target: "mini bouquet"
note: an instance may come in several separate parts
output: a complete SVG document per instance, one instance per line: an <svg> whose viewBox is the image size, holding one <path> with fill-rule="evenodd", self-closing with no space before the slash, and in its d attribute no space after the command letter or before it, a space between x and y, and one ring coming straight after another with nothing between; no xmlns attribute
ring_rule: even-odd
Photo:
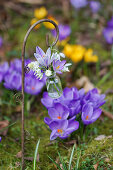
<svg viewBox="0 0 113 170"><path fill-rule="evenodd" d="M62 60L61 62L61 58L65 58L65 55L63 53L59 53L56 49L52 49L51 47L47 49L46 53L39 47L37 45L36 49L36 53L34 53L34 55L37 61L32 62L28 64L28 66L32 71L33 69L34 74L37 78L42 79L44 75L45 76L47 77L46 82L47 89L48 93L49 96L53 98L59 98L62 94L62 88L60 80L58 76L56 76L56 73L61 74L64 72L69 72L69 71L68 67L72 64L70 63L66 63L66 60Z"/></svg>

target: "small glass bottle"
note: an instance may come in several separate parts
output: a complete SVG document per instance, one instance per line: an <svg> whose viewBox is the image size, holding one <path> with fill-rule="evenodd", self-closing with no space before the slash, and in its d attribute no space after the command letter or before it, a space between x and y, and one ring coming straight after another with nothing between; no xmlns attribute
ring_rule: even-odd
<svg viewBox="0 0 113 170"><path fill-rule="evenodd" d="M46 79L46 83L48 94L50 97L55 99L59 98L62 94L62 87L60 79L56 74L57 73L52 73L54 74L50 76Z"/></svg>

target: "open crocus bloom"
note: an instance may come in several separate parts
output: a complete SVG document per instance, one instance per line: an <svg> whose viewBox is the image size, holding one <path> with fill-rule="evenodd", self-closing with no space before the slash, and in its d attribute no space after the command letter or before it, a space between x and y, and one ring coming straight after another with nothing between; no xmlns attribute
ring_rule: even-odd
<svg viewBox="0 0 113 170"><path fill-rule="evenodd" d="M46 68L50 65L53 60L53 57L51 55L51 50L52 49L48 48L46 53L39 47L37 45L36 49L36 53L34 53L34 55L40 65L46 67Z"/></svg>
<svg viewBox="0 0 113 170"><path fill-rule="evenodd" d="M61 61L59 60L55 61L54 59L53 64L53 68L56 73L62 74L62 71L64 67L64 65L66 62L66 60Z"/></svg>
<svg viewBox="0 0 113 170"><path fill-rule="evenodd" d="M52 131L51 135L50 136L50 140L53 140L57 138L57 137L61 137L59 138L64 139L68 137L71 133L79 128L79 122L72 120L63 120L59 121L60 122L56 121L52 122L49 126Z"/></svg>
<svg viewBox="0 0 113 170"><path fill-rule="evenodd" d="M79 8L85 7L88 3L88 1L86 0L70 0L71 4L75 7L74 8L80 9Z"/></svg>
<svg viewBox="0 0 113 170"><path fill-rule="evenodd" d="M102 110L100 108L96 109L94 109L93 104L94 103L89 103L85 105L84 105L82 109L82 120L85 125L91 124L92 123L96 121L100 116L102 112Z"/></svg>
<svg viewBox="0 0 113 170"><path fill-rule="evenodd" d="M92 1L89 2L90 6L91 9L93 13L97 13L99 10L101 6L100 2L92 0Z"/></svg>
<svg viewBox="0 0 113 170"><path fill-rule="evenodd" d="M68 108L67 108L59 103L55 103L57 104L54 104L54 108L50 108L48 109L48 113L51 119L47 118L44 119L45 123L49 125L52 121L63 120L67 119L69 115L69 111Z"/></svg>

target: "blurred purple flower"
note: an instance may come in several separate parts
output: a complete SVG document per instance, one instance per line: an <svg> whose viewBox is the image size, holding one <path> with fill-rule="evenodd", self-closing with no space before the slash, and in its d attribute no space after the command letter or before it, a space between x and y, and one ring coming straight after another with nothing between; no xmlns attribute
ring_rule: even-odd
<svg viewBox="0 0 113 170"><path fill-rule="evenodd" d="M108 26L109 27L113 28L113 16L110 21L109 20L107 24Z"/></svg>
<svg viewBox="0 0 113 170"><path fill-rule="evenodd" d="M87 125L92 123L96 121L100 116L102 112L103 111L99 108L95 109L93 106L93 103L87 103L89 104L85 104L82 109L82 116L81 117L84 124Z"/></svg>
<svg viewBox="0 0 113 170"><path fill-rule="evenodd" d="M2 139L2 138L0 135L0 143Z"/></svg>
<svg viewBox="0 0 113 170"><path fill-rule="evenodd" d="M55 61L54 59L53 64L53 69L56 73L61 74L62 74L62 70L64 67L65 62L66 64L66 60L61 61L59 60Z"/></svg>
<svg viewBox="0 0 113 170"><path fill-rule="evenodd" d="M112 44L113 44L113 28L107 27L103 30L104 39L105 38L107 43Z"/></svg>
<svg viewBox="0 0 113 170"><path fill-rule="evenodd" d="M3 44L3 40L1 36L0 38L0 48L1 48Z"/></svg>
<svg viewBox="0 0 113 170"><path fill-rule="evenodd" d="M68 25L64 25L60 24L58 25L59 29L59 41L61 41L65 39L70 36L71 30L70 26ZM55 29L51 31L54 37L56 37L56 30Z"/></svg>
<svg viewBox="0 0 113 170"><path fill-rule="evenodd" d="M10 72L10 69L8 74L7 72L7 74L4 78L4 84L5 88L7 88L11 90L21 90L21 74L19 72L13 71Z"/></svg>
<svg viewBox="0 0 113 170"><path fill-rule="evenodd" d="M54 106L54 108L49 108L48 110L48 114L50 117L51 118L46 117L44 120L44 122L48 125L53 121L57 121L58 119L58 121L67 119L69 116L69 112L68 108L59 103L56 103Z"/></svg>
<svg viewBox="0 0 113 170"><path fill-rule="evenodd" d="M70 0L71 4L75 7L74 8L80 9L79 8L85 7L88 3L88 1L86 0Z"/></svg>
<svg viewBox="0 0 113 170"><path fill-rule="evenodd" d="M59 121L53 121L52 124L51 122L49 126L52 131L51 135L50 136L50 140L53 140L57 138L58 137L62 138L60 139L64 139L68 137L69 137L70 134L75 131L79 128L79 122L72 120L60 120L62 121L57 122Z"/></svg>
<svg viewBox="0 0 113 170"><path fill-rule="evenodd" d="M8 62L4 62L4 63L0 65L0 84L4 78L4 77L8 71L9 67Z"/></svg>
<svg viewBox="0 0 113 170"><path fill-rule="evenodd" d="M32 77L29 75L28 74L25 78L25 92L32 95L36 95L40 93L44 85L44 82Z"/></svg>
<svg viewBox="0 0 113 170"><path fill-rule="evenodd" d="M15 59L14 60L10 62L10 69L12 69L13 70L21 73L22 71L22 63L21 59L17 59L19 58Z"/></svg>
<svg viewBox="0 0 113 170"><path fill-rule="evenodd" d="M96 13L100 10L101 6L100 2L94 1L90 1L89 4L91 9L93 13Z"/></svg>

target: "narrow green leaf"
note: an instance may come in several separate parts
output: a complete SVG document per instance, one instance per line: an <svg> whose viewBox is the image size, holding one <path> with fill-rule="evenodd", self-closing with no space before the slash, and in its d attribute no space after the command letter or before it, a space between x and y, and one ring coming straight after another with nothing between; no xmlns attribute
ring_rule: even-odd
<svg viewBox="0 0 113 170"><path fill-rule="evenodd" d="M61 170L60 166L50 157L48 155L48 158L58 167L56 168L60 168L58 169Z"/></svg>
<svg viewBox="0 0 113 170"><path fill-rule="evenodd" d="M37 143L34 156L34 160L33 164L34 170L36 170L36 162L38 150L40 141L40 138Z"/></svg>
<svg viewBox="0 0 113 170"><path fill-rule="evenodd" d="M78 170L79 164L81 153L81 152L80 150L78 157L76 164L75 170Z"/></svg>
<svg viewBox="0 0 113 170"><path fill-rule="evenodd" d="M60 153L58 152L59 157L62 165L63 166L63 170L67 170L64 160L62 159Z"/></svg>
<svg viewBox="0 0 113 170"><path fill-rule="evenodd" d="M70 157L69 166L69 170L71 169L71 167L73 156L75 148L75 144L74 144Z"/></svg>

